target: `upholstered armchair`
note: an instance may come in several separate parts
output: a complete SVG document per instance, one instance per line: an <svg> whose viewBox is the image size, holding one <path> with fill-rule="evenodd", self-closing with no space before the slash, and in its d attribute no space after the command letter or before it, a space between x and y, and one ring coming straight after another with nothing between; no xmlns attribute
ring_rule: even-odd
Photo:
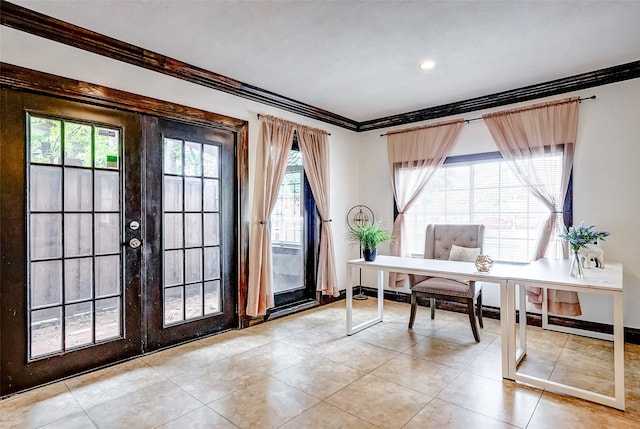
<svg viewBox="0 0 640 429"><path fill-rule="evenodd" d="M475 341L480 342L479 332L476 323L474 305L477 301L477 315L480 327L483 328L482 313L482 294L481 285L473 281L461 282L452 279L411 275L409 277L411 292L411 310L409 324L409 329L413 328L416 312L418 295L430 298L431 319L435 318L435 307L436 299L443 299L467 304L469 317ZM473 262L478 254L482 253L484 233L484 225L437 225L429 224L426 230L425 248L424 259L455 260Z"/></svg>

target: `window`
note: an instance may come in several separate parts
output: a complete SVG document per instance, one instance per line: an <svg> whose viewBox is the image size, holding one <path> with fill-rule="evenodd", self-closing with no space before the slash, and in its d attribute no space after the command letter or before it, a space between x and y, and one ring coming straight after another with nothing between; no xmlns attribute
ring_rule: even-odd
<svg viewBox="0 0 640 429"><path fill-rule="evenodd" d="M448 157L444 164L426 186L422 194L406 214L406 230L412 255L422 255L424 251L424 234L427 223L480 223L486 226L483 252L496 260L514 262L527 262L533 259L541 228L549 215L549 209L522 184L499 153L495 152L470 156ZM562 153L552 153L528 161L527 168L538 169L549 169L551 183L546 184L554 189L559 188L562 170ZM552 258L560 242L555 232L550 238L549 249ZM562 218L558 214L557 229L562 227ZM410 167L400 174L412 174Z"/></svg>

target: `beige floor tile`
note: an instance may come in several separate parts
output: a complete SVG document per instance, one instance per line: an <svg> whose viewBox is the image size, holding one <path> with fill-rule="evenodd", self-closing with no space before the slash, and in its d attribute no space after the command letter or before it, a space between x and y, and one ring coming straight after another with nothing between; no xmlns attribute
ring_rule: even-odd
<svg viewBox="0 0 640 429"><path fill-rule="evenodd" d="M193 371L179 375L172 379L173 382L194 397L205 404L209 403L222 397L235 390L242 388L259 380L266 378L269 374L258 370L249 362L241 360L237 360L233 357L214 362L215 364L197 371Z"/></svg>
<svg viewBox="0 0 640 429"><path fill-rule="evenodd" d="M402 353L426 337L424 337L405 327L404 330L393 329L382 324L380 324L373 327L369 328L354 335L353 338L359 341Z"/></svg>
<svg viewBox="0 0 640 429"><path fill-rule="evenodd" d="M83 410L79 403L73 397L64 383L59 382L54 384L38 388L0 401L0 427L15 428L36 428L82 412Z"/></svg>
<svg viewBox="0 0 640 429"><path fill-rule="evenodd" d="M97 428L97 427L85 412L81 412L66 417L59 420L55 422L39 427L39 429L88 429Z"/></svg>
<svg viewBox="0 0 640 429"><path fill-rule="evenodd" d="M630 417L637 419L640 423L640 389L634 388L626 389L625 396L625 414Z"/></svg>
<svg viewBox="0 0 640 429"><path fill-rule="evenodd" d="M433 397L428 395L370 374L365 376L325 400L325 401L384 429L400 428L419 412Z"/></svg>
<svg viewBox="0 0 640 429"><path fill-rule="evenodd" d="M226 355L221 352L219 347L208 347L197 341L144 356L141 359L150 366L164 376L170 378L193 371L200 371L203 367L207 367L212 364L227 357Z"/></svg>
<svg viewBox="0 0 640 429"><path fill-rule="evenodd" d="M460 370L425 360L405 355L400 355L374 370L371 374L413 389L432 396L436 395L460 374Z"/></svg>
<svg viewBox="0 0 640 429"><path fill-rule="evenodd" d="M278 373L272 376L302 391L318 398L323 399L327 397L348 385L365 375L365 372L334 362L323 356L317 356Z"/></svg>
<svg viewBox="0 0 640 429"><path fill-rule="evenodd" d="M335 324L346 325L346 303L344 301L325 306L328 308L319 308L297 314L295 319L312 327L317 327L329 324ZM376 314L375 311L375 306L354 303L354 314L369 317Z"/></svg>
<svg viewBox="0 0 640 429"><path fill-rule="evenodd" d="M501 334L501 324L500 320L483 317L484 328L483 328L485 332L493 333L494 334L500 336Z"/></svg>
<svg viewBox="0 0 640 429"><path fill-rule="evenodd" d="M463 345L456 343L435 338L427 337L405 352L405 353L418 358L424 359L459 369L464 369L476 358L480 355L487 346L481 343L475 343L472 345Z"/></svg>
<svg viewBox="0 0 640 429"><path fill-rule="evenodd" d="M121 364L67 380L65 383L74 397L84 409L87 409L138 390L143 389L152 384L165 380L164 376L149 366L140 358Z"/></svg>
<svg viewBox="0 0 640 429"><path fill-rule="evenodd" d="M518 366L518 372L524 374L545 379L549 379L558 361L564 348L544 343L530 342L527 346L527 353Z"/></svg>
<svg viewBox="0 0 640 429"><path fill-rule="evenodd" d="M341 410L325 402L321 402L299 415L280 427L280 429L304 429L308 428L319 429L376 429L377 427L355 416Z"/></svg>
<svg viewBox="0 0 640 429"><path fill-rule="evenodd" d="M549 379L552 381L570 386L587 390L609 396L613 396L615 391L613 377L610 379L604 379L592 376L581 371L581 370L578 366L574 369L564 366L556 366L553 371Z"/></svg>
<svg viewBox="0 0 640 429"><path fill-rule="evenodd" d="M351 341L344 332L340 333L327 331L316 327L308 330L285 338L280 341L286 344L300 349L314 355L325 353L341 344L345 342Z"/></svg>
<svg viewBox="0 0 640 429"><path fill-rule="evenodd" d="M272 338L252 332L248 330L234 330L199 340L200 343L207 346L211 349L220 352L228 357L243 353L255 348L273 341Z"/></svg>
<svg viewBox="0 0 640 429"><path fill-rule="evenodd" d="M237 390L211 403L209 407L241 428L254 429L267 429L276 428L318 403L318 399L290 386L283 382L272 377L268 377L242 389Z"/></svg>
<svg viewBox="0 0 640 429"><path fill-rule="evenodd" d="M163 381L96 406L87 410L87 413L99 428L103 429L140 428L153 428L173 420L194 410L200 408L203 404L170 381Z"/></svg>
<svg viewBox="0 0 640 429"><path fill-rule="evenodd" d="M330 360L365 372L369 372L395 357L400 353L388 349L357 341L351 341L349 342L344 342L328 351L322 354L322 357Z"/></svg>
<svg viewBox="0 0 640 429"><path fill-rule="evenodd" d="M508 423L524 428L545 428L640 427L640 345L625 344L626 413L562 395L556 395L501 379L501 356L500 321L486 318L480 345L473 341L467 315L437 309L435 321L430 319L428 308L420 307L413 331L408 329L409 303L385 302L384 322L347 337L344 300L329 305L263 323L241 331L231 331L161 351L128 362L0 400L0 428L153 428L213 427L223 429L279 427L292 428L359 428L402 427L408 429L427 427L508 427ZM525 373L609 394L613 393L612 343L528 326L527 355L518 371ZM355 303L360 319L373 317L376 313L377 298Z"/></svg>
<svg viewBox="0 0 640 429"><path fill-rule="evenodd" d="M279 341L275 341L256 348L248 351L248 352L233 356L234 363L239 364L245 364L258 371L270 374L274 374L285 369L300 363L314 356L313 354Z"/></svg>
<svg viewBox="0 0 640 429"><path fill-rule="evenodd" d="M206 406L203 406L174 420L159 427L159 429L209 429L213 428L218 429L237 429L238 427L211 409Z"/></svg>
<svg viewBox="0 0 640 429"><path fill-rule="evenodd" d="M453 322L455 323L450 323L442 328L435 331L431 336L437 338L453 342L464 345L472 345L476 344L475 338L474 338L470 323L467 320L465 323ZM500 336L490 332L486 331L478 326L478 330L480 337L480 343L485 345L497 339Z"/></svg>
<svg viewBox="0 0 640 429"><path fill-rule="evenodd" d="M287 317L282 318L252 326L248 330L256 334L271 338L273 340L278 340L295 334L307 330L313 326L306 322L300 319L295 319Z"/></svg>
<svg viewBox="0 0 640 429"><path fill-rule="evenodd" d="M468 366L465 367L464 372L478 375L500 381L502 380L502 369L501 356L491 351L486 350L470 362Z"/></svg>
<svg viewBox="0 0 640 429"><path fill-rule="evenodd" d="M444 428L449 429L467 429L471 428L494 429L507 429L516 427L504 422L490 418L475 412L435 398L428 404L412 419L402 429Z"/></svg>
<svg viewBox="0 0 640 429"><path fill-rule="evenodd" d="M566 348L583 352L588 352L597 350L605 352L612 355L614 346L612 341L609 341L591 338L578 335L569 335L569 336L565 345Z"/></svg>
<svg viewBox="0 0 640 429"><path fill-rule="evenodd" d="M577 399L545 392L540 400L527 429L554 429L558 428L569 429L601 429L605 428L618 429L637 429L640 425L640 420L629 416L625 413L617 410Z"/></svg>
<svg viewBox="0 0 640 429"><path fill-rule="evenodd" d="M604 356L599 353L586 353L564 348L556 364L556 368L560 367L573 372L577 372L589 376L609 380L614 380L614 366L613 355L607 352Z"/></svg>
<svg viewBox="0 0 640 429"><path fill-rule="evenodd" d="M550 344L555 346L564 347L564 346L571 334L567 334L548 330L544 330L539 327L527 326L527 342L532 341L546 344Z"/></svg>
<svg viewBox="0 0 640 429"><path fill-rule="evenodd" d="M498 381L467 373L463 373L441 392L438 394L438 398L495 419L520 427L525 427L531 416L542 393L541 390L531 388L508 381Z"/></svg>

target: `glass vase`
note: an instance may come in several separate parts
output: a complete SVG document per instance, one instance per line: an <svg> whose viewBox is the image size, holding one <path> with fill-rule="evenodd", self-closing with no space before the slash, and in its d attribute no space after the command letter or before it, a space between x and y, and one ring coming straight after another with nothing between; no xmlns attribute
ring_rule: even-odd
<svg viewBox="0 0 640 429"><path fill-rule="evenodd" d="M571 258L570 275L579 279L582 279L584 276L583 268L578 251L572 250L571 253Z"/></svg>

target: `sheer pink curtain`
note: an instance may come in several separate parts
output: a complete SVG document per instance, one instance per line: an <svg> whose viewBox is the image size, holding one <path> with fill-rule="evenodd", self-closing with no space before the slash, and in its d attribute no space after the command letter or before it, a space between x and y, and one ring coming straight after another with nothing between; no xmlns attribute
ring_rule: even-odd
<svg viewBox="0 0 640 429"><path fill-rule="evenodd" d="M295 124L268 116L263 116L262 126L257 148L250 238L249 272L247 306L247 315L254 317L265 314L267 309L274 306L272 266L272 246L269 222L269 218L273 210L286 169L295 129Z"/></svg>
<svg viewBox="0 0 640 429"><path fill-rule="evenodd" d="M303 165L322 221L320 237L318 270L317 277L317 290L326 295L339 296L337 281L334 245L331 225L329 199L329 150L326 131L299 126L297 130L298 141L302 154Z"/></svg>
<svg viewBox="0 0 640 429"><path fill-rule="evenodd" d="M562 220L563 208L572 168L577 131L579 103L578 98L574 97L553 102L537 104L532 106L484 115L483 118L502 155L516 175L550 211L538 241L535 259L545 257L552 234L559 234L562 230ZM553 313L564 315L580 315L581 311L577 293L549 289L548 296L548 310ZM563 162L559 187L548 185L557 181L549 178L557 173L550 166L550 157L559 153L563 154ZM539 308L542 304L542 291L538 288L527 288L527 298ZM566 246L559 251L566 257Z"/></svg>
<svg viewBox="0 0 640 429"><path fill-rule="evenodd" d="M388 159L396 205L399 213L394 222L392 235L391 254L397 256L409 256L409 252L406 237L404 215L418 197L432 176L443 163L445 158L454 145L464 122L462 119L443 123L439 123L424 127L389 132L387 139ZM408 278L406 274L391 273L389 280L390 287L402 287Z"/></svg>

